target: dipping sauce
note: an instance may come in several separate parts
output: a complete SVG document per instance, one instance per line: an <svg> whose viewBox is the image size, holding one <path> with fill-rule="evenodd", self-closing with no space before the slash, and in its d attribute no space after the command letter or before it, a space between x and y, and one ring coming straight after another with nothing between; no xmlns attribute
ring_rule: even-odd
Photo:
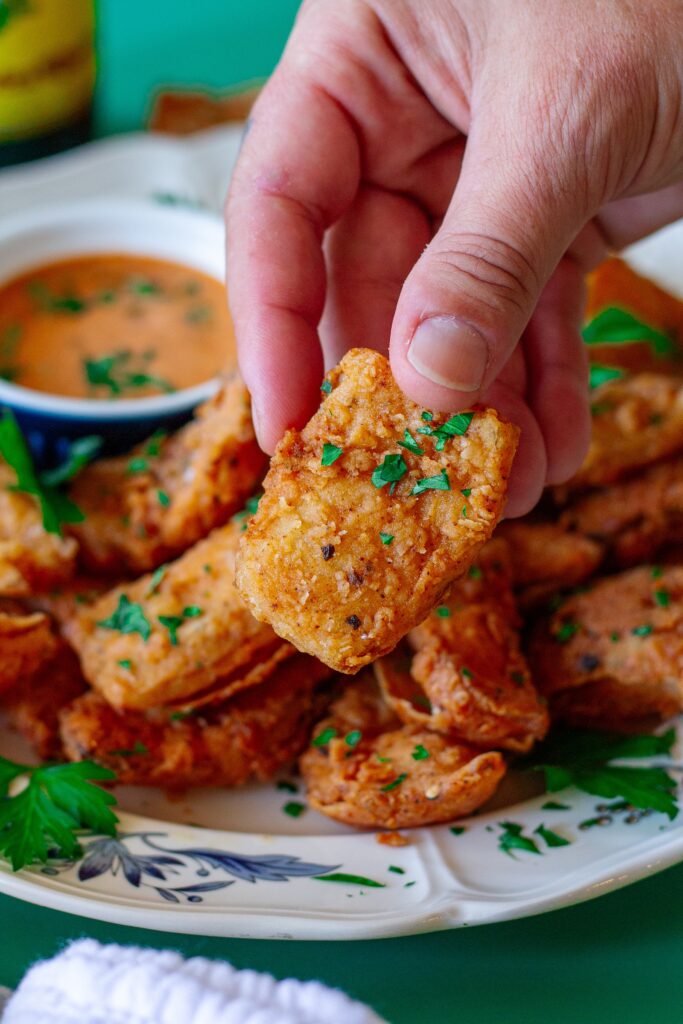
<svg viewBox="0 0 683 1024"><path fill-rule="evenodd" d="M39 267L0 286L0 377L27 388L63 396L94 399L138 398L169 392L199 384L237 365L234 335L223 284L193 268L152 258L113 254L98 254L73 258Z"/></svg>

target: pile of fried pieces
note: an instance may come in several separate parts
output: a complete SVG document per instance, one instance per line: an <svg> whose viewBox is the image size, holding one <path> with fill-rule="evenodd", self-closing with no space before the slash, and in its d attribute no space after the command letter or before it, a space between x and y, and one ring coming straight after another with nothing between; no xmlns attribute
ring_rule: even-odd
<svg viewBox="0 0 683 1024"><path fill-rule="evenodd" d="M472 812L494 793L513 755L526 754L554 722L626 731L680 712L683 699L683 565L678 535L683 519L683 351L660 353L637 341L590 354L625 371L592 392L593 440L586 462L571 482L548 492L534 514L499 525L518 432L489 409L449 417L418 408L398 391L383 357L365 348L351 351L323 383L321 408L302 431L289 431L268 468L254 438L246 389L235 377L174 436L156 436L127 455L91 462L71 484L70 496L86 517L62 536L45 532L36 500L12 489L14 473L5 465L0 501L0 700L10 721L29 739L41 759L91 759L114 770L120 782L180 790L199 785L237 786L250 779L267 781L298 760L312 808L350 825L388 829L448 821ZM683 334L683 305L612 259L590 280L591 307L624 305L673 337Z"/></svg>

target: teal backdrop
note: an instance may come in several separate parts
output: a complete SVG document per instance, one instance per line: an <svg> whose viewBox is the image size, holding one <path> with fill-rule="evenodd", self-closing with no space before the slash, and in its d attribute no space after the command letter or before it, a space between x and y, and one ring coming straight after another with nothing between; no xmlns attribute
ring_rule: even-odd
<svg viewBox="0 0 683 1024"><path fill-rule="evenodd" d="M235 965L303 979L320 979L372 1004L392 1024L623 1024L651 1024L682 1019L681 935L683 918L683 865L594 901L536 918L478 928L383 941L313 943L202 939L142 931L79 919L0 897L0 984L15 986L34 959L54 954L67 940L86 935L105 941L173 947L185 954L224 958ZM99 25L100 69L96 119L100 134L140 128L153 89L170 84L203 84L218 88L269 74L277 60L299 5L292 0L101 0Z"/></svg>

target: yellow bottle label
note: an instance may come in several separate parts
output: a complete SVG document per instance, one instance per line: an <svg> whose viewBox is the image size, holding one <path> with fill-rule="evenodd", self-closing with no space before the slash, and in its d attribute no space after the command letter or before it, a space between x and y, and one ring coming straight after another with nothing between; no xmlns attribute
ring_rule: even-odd
<svg viewBox="0 0 683 1024"><path fill-rule="evenodd" d="M0 141L20 139L42 134L74 121L86 111L91 101L95 74L94 43L94 15L93 0L0 0Z"/></svg>

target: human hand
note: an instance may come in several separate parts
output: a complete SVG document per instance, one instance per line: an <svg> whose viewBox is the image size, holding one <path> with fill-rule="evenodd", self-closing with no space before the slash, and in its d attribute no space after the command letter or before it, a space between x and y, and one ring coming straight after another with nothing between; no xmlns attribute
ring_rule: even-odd
<svg viewBox="0 0 683 1024"><path fill-rule="evenodd" d="M271 453L286 427L303 425L319 403L323 364L334 365L348 348L359 345L389 350L394 376L408 396L430 408L452 412L478 401L493 405L523 429L509 494L508 515L520 515L535 505L544 485L562 483L579 467L590 435L586 358L580 336L584 273L608 254L683 214L683 7L679 0L574 0L514 0L306 0L279 65L255 106L227 201L228 285L244 379L250 389L259 441Z"/></svg>

